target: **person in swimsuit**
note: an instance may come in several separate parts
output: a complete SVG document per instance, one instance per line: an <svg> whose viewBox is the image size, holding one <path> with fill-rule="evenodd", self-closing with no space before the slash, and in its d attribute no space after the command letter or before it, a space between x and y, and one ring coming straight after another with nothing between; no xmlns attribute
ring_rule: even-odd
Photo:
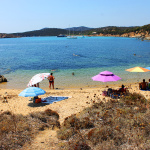
<svg viewBox="0 0 150 150"><path fill-rule="evenodd" d="M55 79L53 75L53 73L51 73L51 75L47 78L49 81L49 87L51 90L51 84L54 90L54 79Z"/></svg>
<svg viewBox="0 0 150 150"><path fill-rule="evenodd" d="M146 80L144 79L143 78L143 82L139 83L139 89L144 90L146 90L148 86L148 83L144 81Z"/></svg>

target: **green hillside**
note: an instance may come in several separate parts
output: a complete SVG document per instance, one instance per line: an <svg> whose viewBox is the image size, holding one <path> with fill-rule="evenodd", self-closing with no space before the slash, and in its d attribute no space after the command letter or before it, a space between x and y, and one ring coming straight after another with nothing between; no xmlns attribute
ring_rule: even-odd
<svg viewBox="0 0 150 150"><path fill-rule="evenodd" d="M53 28L44 28L40 30L28 31L29 32L15 33L10 34L0 33L0 38L6 38L23 37L40 36L56 36L60 34L65 34L65 35L69 34L69 30L70 30L70 34L80 35L81 33L85 35L90 35L94 33L92 32L96 32L97 34L101 34L105 35L109 34L110 35L122 35L122 34L134 32L135 33L140 33L147 34L147 36L150 32L150 24L142 26L127 27L124 27L110 26L98 28L91 28L80 26L82 27L75 27L63 29ZM81 30L82 28L82 32Z"/></svg>
<svg viewBox="0 0 150 150"><path fill-rule="evenodd" d="M93 34L91 33L96 32L98 34L102 33L103 34L108 34L115 35L119 34L119 35L132 32L144 32L148 31L146 32L150 33L150 24L146 25L140 27L138 26L130 27L123 27L111 26L98 28L87 31L86 31L83 33L88 35Z"/></svg>
<svg viewBox="0 0 150 150"><path fill-rule="evenodd" d="M14 35L24 37L39 36L56 36L60 34L67 34L67 30L63 29L51 28L43 28L45 29L31 31L20 33L13 33Z"/></svg>

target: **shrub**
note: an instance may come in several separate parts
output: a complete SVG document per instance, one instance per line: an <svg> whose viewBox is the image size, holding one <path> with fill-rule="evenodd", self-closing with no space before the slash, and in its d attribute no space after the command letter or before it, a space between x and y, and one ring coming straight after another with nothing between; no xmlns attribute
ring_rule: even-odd
<svg viewBox="0 0 150 150"><path fill-rule="evenodd" d="M32 126L30 126L30 125L27 118L21 115L15 115L8 111L3 113L0 116L0 141L1 149L17 149L21 147L25 144L26 141L30 141L32 137L31 130L32 130Z"/></svg>
<svg viewBox="0 0 150 150"><path fill-rule="evenodd" d="M75 128L70 128L62 127L59 131L58 129L57 136L58 138L62 140L67 140L71 137L77 133L77 130L73 129Z"/></svg>
<svg viewBox="0 0 150 150"><path fill-rule="evenodd" d="M72 115L66 118L62 126L58 132L58 138L68 140L65 146L71 148L69 149L81 148L84 144L91 147L93 149L99 149L97 150L106 149L128 149L126 148L132 149L136 148L143 149L145 146L148 150L150 147L149 141L150 137L150 113L149 106L150 102L142 95L136 93L130 94L119 99L121 100L111 100L106 103L101 102L92 104L93 106L84 109L81 113L76 115Z"/></svg>
<svg viewBox="0 0 150 150"><path fill-rule="evenodd" d="M46 115L51 116L55 116L58 121L59 118L59 114L57 112L50 109L46 109L45 111Z"/></svg>
<svg viewBox="0 0 150 150"><path fill-rule="evenodd" d="M75 143L72 145L70 145L70 149L75 150L91 150L91 147L90 146L83 142L78 141L80 142Z"/></svg>
<svg viewBox="0 0 150 150"><path fill-rule="evenodd" d="M7 111L0 114L0 149L18 149L22 147L26 142L30 142L38 132L45 129L45 128L49 128L60 127L60 123L59 122L56 118L58 118L58 116L56 117L50 116L48 115L44 112L31 113L31 114L27 116L19 115L14 115L12 112L8 111ZM54 114L53 112L52 114Z"/></svg>
<svg viewBox="0 0 150 150"><path fill-rule="evenodd" d="M80 119L79 125L80 124L79 128L82 129L89 129L94 127L94 123L92 123L92 121L87 117L83 117L85 118Z"/></svg>
<svg viewBox="0 0 150 150"><path fill-rule="evenodd" d="M54 129L54 127L60 128L60 122L58 120L59 116L58 113L49 109L48 109L43 112L35 112L30 114L31 117L37 119L42 122L45 123L40 125L41 126L40 130L44 130L45 127L48 127Z"/></svg>

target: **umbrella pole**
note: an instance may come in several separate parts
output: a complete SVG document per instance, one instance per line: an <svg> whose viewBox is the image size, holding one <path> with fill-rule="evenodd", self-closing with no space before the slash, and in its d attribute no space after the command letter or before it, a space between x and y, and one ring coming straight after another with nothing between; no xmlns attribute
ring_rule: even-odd
<svg viewBox="0 0 150 150"><path fill-rule="evenodd" d="M104 89L104 91L108 92L107 91L108 87L106 86L108 86L107 83L107 81Z"/></svg>
<svg viewBox="0 0 150 150"><path fill-rule="evenodd" d="M106 91L107 87L107 81L104 88L104 91Z"/></svg>

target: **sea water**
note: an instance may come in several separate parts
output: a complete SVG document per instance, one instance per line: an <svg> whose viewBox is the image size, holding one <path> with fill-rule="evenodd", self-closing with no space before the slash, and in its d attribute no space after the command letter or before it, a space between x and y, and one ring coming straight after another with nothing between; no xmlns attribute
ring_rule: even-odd
<svg viewBox="0 0 150 150"><path fill-rule="evenodd" d="M98 86L101 84L107 84L100 82L92 81L91 77L97 75L99 72L107 70L112 72L122 78L121 80L113 83L125 83L140 80L144 78L148 80L150 77L150 72L144 73L133 73L125 71L126 69L137 66L146 67L150 67L150 42L146 41L142 41L135 38L115 37L87 37L83 38L79 37L76 39L68 39L64 37L25 37L21 38L8 38L0 39L0 74L5 76L9 82L0 84L0 88L15 88L22 89L26 88L29 81L35 74L42 73L52 72L55 77L55 88L61 89L65 88L94 87ZM46 79L40 83L40 88L48 88L48 80ZM74 72L74 75L71 74Z"/></svg>

